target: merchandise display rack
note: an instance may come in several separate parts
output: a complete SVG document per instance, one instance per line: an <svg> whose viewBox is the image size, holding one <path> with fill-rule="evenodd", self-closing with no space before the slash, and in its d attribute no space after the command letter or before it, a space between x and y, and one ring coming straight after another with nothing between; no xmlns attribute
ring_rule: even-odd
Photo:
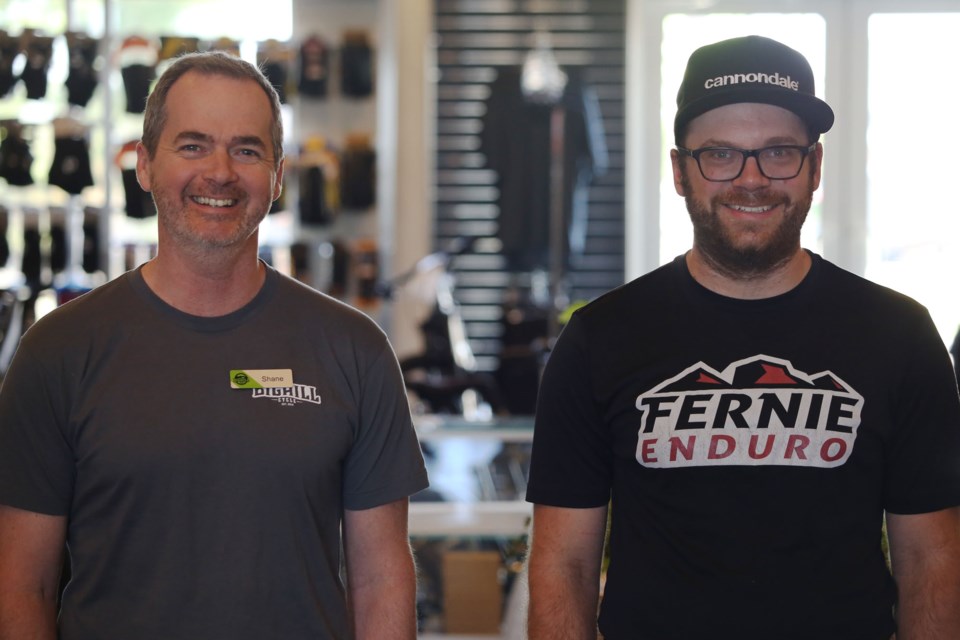
<svg viewBox="0 0 960 640"><path fill-rule="evenodd" d="M0 18L0 29L16 40L42 37L53 41L46 96L33 98L17 82L5 100L0 117L29 126L29 145L35 149L31 185L23 186L0 181L0 203L9 211L5 230L14 239L5 272L19 271L23 250L20 238L25 227L38 226L45 239L51 226L62 218L68 265L57 271L58 279L77 289L90 288L148 260L156 249L156 218L148 214L139 219L128 213L120 171L133 169L132 145L142 130L142 112L128 112L124 91L128 67L139 66L161 73L167 61L163 40L191 41L202 49L223 47L221 40L180 32L174 33L151 23L128 26L123 0L102 0L102 16L91 16L77 9L77 0L65 0L66 27L62 34L8 24ZM393 168L382 165L376 150L380 142L381 102L376 60L382 9L380 0L312 2L293 0L293 31L289 40L280 44L295 54L301 41L313 35L328 46L327 95L310 97L292 89L283 107L285 130L286 176L280 206L260 225L262 254L283 271L357 306L358 268L350 251L359 244L378 252L392 223L384 218L393 212L379 203L381 176L389 176ZM301 153L308 140L323 139L337 152L356 147L356 140L368 140L377 165L372 169L371 199L352 205L344 198L335 218L318 225L302 223ZM94 183L75 196L64 193L45 180L49 149L53 148L54 124L69 119L84 129L79 135L89 146L89 162ZM86 23L103 32L88 36L96 45L95 84L88 106L68 105L64 84L68 35L83 34ZM346 95L342 43L348 36L366 38L373 59L369 93ZM83 222L95 220L98 252L97 272L85 271ZM332 292L332 244L345 249L347 288ZM274 39L232 41L243 52L262 47ZM291 85L295 85L298 63L295 55L284 59ZM385 262L375 255L364 259L378 270ZM4 281L15 280L15 273L5 273ZM54 284L46 273L43 282ZM140 47L127 45L135 39Z"/></svg>

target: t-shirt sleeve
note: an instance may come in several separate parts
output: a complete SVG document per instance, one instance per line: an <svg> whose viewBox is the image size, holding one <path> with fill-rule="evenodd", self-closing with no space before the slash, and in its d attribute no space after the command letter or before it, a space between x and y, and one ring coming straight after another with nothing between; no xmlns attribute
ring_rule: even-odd
<svg viewBox="0 0 960 640"><path fill-rule="evenodd" d="M558 339L544 370L538 397L530 471L526 499L532 503L571 508L588 508L606 505L610 497L613 456L608 434L595 398L591 377L590 354L587 348L584 324L580 314L575 314Z"/></svg>
<svg viewBox="0 0 960 640"><path fill-rule="evenodd" d="M49 383L50 376L44 376L44 368L29 347L30 339L29 333L23 340L0 387L0 503L25 510L52 515L64 515L68 513L72 496L75 470L73 453L60 428L62 417L57 415L58 407L62 412L64 401Z"/></svg>
<svg viewBox="0 0 960 640"><path fill-rule="evenodd" d="M427 475L418 439L413 424L398 362L392 349L387 344L363 374L362 391L359 403L359 424L355 440L344 466L344 505L347 509L360 510L374 507L412 495L428 486Z"/></svg>
<svg viewBox="0 0 960 640"><path fill-rule="evenodd" d="M884 486L884 506L890 512L902 514L926 513L960 504L960 400L949 356L928 314L924 312L923 317L904 336L905 365L900 373L900 390L892 400L895 412L896 430L888 450L888 463Z"/></svg>

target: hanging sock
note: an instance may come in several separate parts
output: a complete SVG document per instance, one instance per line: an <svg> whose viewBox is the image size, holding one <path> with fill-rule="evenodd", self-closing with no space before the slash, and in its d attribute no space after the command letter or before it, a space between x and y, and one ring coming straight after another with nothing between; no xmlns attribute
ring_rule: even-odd
<svg viewBox="0 0 960 640"><path fill-rule="evenodd" d="M23 126L17 121L6 121L2 123L3 139L0 143L0 175L10 186L28 186L34 183L31 173L33 159L28 142L23 136Z"/></svg>
<svg viewBox="0 0 960 640"><path fill-rule="evenodd" d="M0 268L5 267L10 255L9 245L7 237L8 223L8 211L5 206L0 205Z"/></svg>
<svg viewBox="0 0 960 640"><path fill-rule="evenodd" d="M20 77L27 88L27 99L43 99L46 95L48 83L47 76L53 52L53 37L39 35L31 30L25 30L23 37L26 63Z"/></svg>
<svg viewBox="0 0 960 640"><path fill-rule="evenodd" d="M0 28L0 98L9 93L19 79L13 72L14 61L20 55L21 49L18 39L11 36L5 31Z"/></svg>
<svg viewBox="0 0 960 640"><path fill-rule="evenodd" d="M299 93L305 96L316 98L326 97L329 72L329 54L326 44L318 36L314 35L305 39L300 46L299 58L298 89Z"/></svg>
<svg viewBox="0 0 960 640"><path fill-rule="evenodd" d="M48 177L49 184L60 187L70 194L77 195L81 193L83 189L94 184L91 172L88 144L86 136L87 128L75 119L67 117L54 119L55 145L55 153Z"/></svg>
<svg viewBox="0 0 960 640"><path fill-rule="evenodd" d="M25 277L26 283L34 289L39 289L41 285L43 266L41 244L41 235L35 221L31 224L25 225L23 233L23 245L21 266L21 270Z"/></svg>
<svg viewBox="0 0 960 640"><path fill-rule="evenodd" d="M83 228L83 243L81 265L84 272L92 274L101 271L100 240L100 230L99 226L100 214L100 210L90 207L84 209Z"/></svg>
<svg viewBox="0 0 960 640"><path fill-rule="evenodd" d="M287 89L289 78L290 62L294 56L294 52L287 45L271 39L258 44L257 62L266 77L277 92L281 103L288 103Z"/></svg>
<svg viewBox="0 0 960 640"><path fill-rule="evenodd" d="M155 216L157 212L150 193L144 191L137 180L136 169L137 158L136 154L137 140L130 140L122 145L114 158L114 162L120 170L125 199L125 213L129 218L142 219Z"/></svg>
<svg viewBox="0 0 960 640"><path fill-rule="evenodd" d="M98 56L99 40L90 37L83 33L67 32L66 37L69 55L69 67L68 76L65 83L68 93L67 99L70 104L85 107L90 100L98 84L98 73L96 69L96 64Z"/></svg>
<svg viewBox="0 0 960 640"><path fill-rule="evenodd" d="M375 203L376 169L376 155L370 144L368 134L352 134L347 137L340 164L340 189L341 205L344 210L362 211L367 209Z"/></svg>
<svg viewBox="0 0 960 640"><path fill-rule="evenodd" d="M346 96L358 98L369 97L373 91L373 54L366 31L352 30L344 33L340 57L341 61L341 73L342 93Z"/></svg>
<svg viewBox="0 0 960 640"><path fill-rule="evenodd" d="M301 155L298 159L299 173L299 215L301 223L305 225L329 225L334 221L340 209L339 180L339 157L327 144L325 139L320 136L311 136L303 143Z"/></svg>
<svg viewBox="0 0 960 640"><path fill-rule="evenodd" d="M156 45L146 38L139 36L129 36L122 42L118 57L126 98L126 113L144 113L151 84L155 78L158 59L158 50Z"/></svg>

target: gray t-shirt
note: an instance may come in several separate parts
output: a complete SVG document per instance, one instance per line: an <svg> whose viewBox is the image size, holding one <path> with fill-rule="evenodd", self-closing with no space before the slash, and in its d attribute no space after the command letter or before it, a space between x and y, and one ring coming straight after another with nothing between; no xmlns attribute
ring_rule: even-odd
<svg viewBox="0 0 960 640"><path fill-rule="evenodd" d="M138 270L127 274L53 311L25 334L0 393L0 503L41 513L67 515L73 578L63 595L61 640L205 638L350 638L341 574L340 528L343 509L366 509L408 496L428 485L396 358L383 333L367 316L270 269L261 292L247 306L226 316L201 319L168 307L148 289ZM279 378L291 372L293 385L263 389L231 388L231 370Z"/></svg>

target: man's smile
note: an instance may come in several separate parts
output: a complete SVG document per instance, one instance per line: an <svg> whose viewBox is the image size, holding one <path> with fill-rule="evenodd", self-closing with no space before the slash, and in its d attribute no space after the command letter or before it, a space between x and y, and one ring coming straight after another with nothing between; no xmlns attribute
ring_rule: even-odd
<svg viewBox="0 0 960 640"><path fill-rule="evenodd" d="M726 206L731 209L742 213L755 214L760 214L767 213L774 209L777 205L750 206L731 204L727 204Z"/></svg>
<svg viewBox="0 0 960 640"><path fill-rule="evenodd" d="M234 206L238 201L235 199L227 199L215 198L200 196L191 196L191 200L198 204L208 206L225 208Z"/></svg>

